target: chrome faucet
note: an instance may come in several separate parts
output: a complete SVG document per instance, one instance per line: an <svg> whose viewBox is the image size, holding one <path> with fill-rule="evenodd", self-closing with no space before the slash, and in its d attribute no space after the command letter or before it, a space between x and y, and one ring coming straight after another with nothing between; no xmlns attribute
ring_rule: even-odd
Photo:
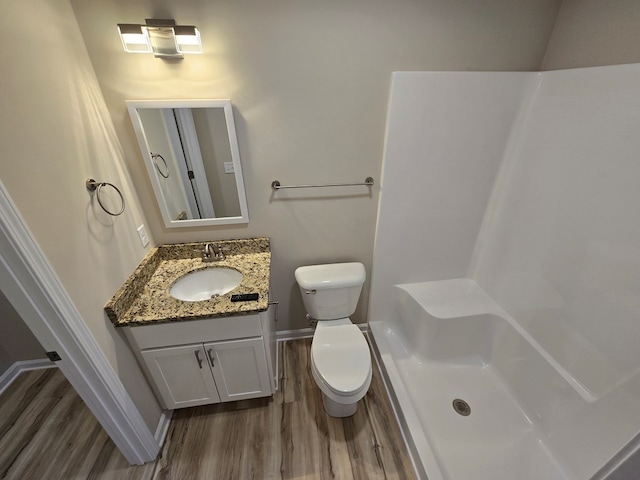
<svg viewBox="0 0 640 480"><path fill-rule="evenodd" d="M202 262L214 262L224 260L225 256L221 248L211 243L206 243L203 252Z"/></svg>

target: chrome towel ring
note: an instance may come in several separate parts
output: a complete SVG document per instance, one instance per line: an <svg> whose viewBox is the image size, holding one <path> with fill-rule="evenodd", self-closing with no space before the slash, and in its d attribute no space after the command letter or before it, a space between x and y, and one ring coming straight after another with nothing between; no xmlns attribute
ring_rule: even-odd
<svg viewBox="0 0 640 480"><path fill-rule="evenodd" d="M96 191L96 197L99 204L102 209L108 214L112 216L119 216L124 212L125 208L125 201L123 196L120 190L114 185L110 183L106 182L98 182L91 178L85 181L85 184L87 189L92 192ZM118 213L114 213L107 208L105 206L102 202L100 195L101 191L104 186L108 186L113 188L118 194L120 198L121 202L121 207Z"/></svg>
<svg viewBox="0 0 640 480"><path fill-rule="evenodd" d="M164 178L169 178L169 169L166 161L162 155L160 154L150 152L151 157L153 161L155 167L159 174ZM161 159L164 165L164 173L156 161L158 158Z"/></svg>

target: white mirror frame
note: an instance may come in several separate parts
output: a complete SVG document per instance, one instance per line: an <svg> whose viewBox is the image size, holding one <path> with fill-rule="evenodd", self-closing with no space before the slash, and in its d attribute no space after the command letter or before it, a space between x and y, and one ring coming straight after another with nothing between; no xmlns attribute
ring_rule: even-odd
<svg viewBox="0 0 640 480"><path fill-rule="evenodd" d="M127 100L126 103L133 126L149 177L166 227L173 228L209 226L248 223L249 217L235 126L231 101L227 99L204 99L184 100L178 99L176 100ZM178 220L173 219L169 213L163 193L154 171L154 163L150 153L143 126L138 109L167 109L170 108L223 108L224 110L236 183L241 216L213 218Z"/></svg>

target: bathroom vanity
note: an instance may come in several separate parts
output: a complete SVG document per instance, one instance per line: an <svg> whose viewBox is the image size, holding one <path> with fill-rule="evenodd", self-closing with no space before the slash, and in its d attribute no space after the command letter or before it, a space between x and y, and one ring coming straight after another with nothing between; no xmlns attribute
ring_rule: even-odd
<svg viewBox="0 0 640 480"><path fill-rule="evenodd" d="M269 339L272 332L273 315L269 311L254 314L169 323L142 327L126 327L125 333L136 354L143 365L153 386L165 407L170 409L267 396L275 391L275 352L269 352Z"/></svg>
<svg viewBox="0 0 640 480"><path fill-rule="evenodd" d="M214 261L203 259L206 243L195 243L159 246L153 249L104 309L115 326L123 329L131 347L162 405L169 409L268 396L273 394L277 387L277 359L275 329L276 314L274 305L269 304L270 252L268 237L253 239L212 242L210 246L223 254ZM194 272L213 269L237 271L242 275L238 285L216 290L216 284L209 299L195 301L183 301L171 295L171 288L177 281ZM257 300L232 301L232 295L257 294Z"/></svg>

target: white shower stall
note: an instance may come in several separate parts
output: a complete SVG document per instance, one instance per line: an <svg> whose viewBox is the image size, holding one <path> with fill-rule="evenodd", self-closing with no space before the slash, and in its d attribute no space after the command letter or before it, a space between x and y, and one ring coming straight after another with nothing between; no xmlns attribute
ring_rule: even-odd
<svg viewBox="0 0 640 480"><path fill-rule="evenodd" d="M457 72L397 72L392 77L370 299L370 328L416 452L418 466L430 480L485 480L623 479L621 463L632 456L640 441L640 64L535 73ZM466 402L471 412L465 416L452 407L457 399Z"/></svg>

